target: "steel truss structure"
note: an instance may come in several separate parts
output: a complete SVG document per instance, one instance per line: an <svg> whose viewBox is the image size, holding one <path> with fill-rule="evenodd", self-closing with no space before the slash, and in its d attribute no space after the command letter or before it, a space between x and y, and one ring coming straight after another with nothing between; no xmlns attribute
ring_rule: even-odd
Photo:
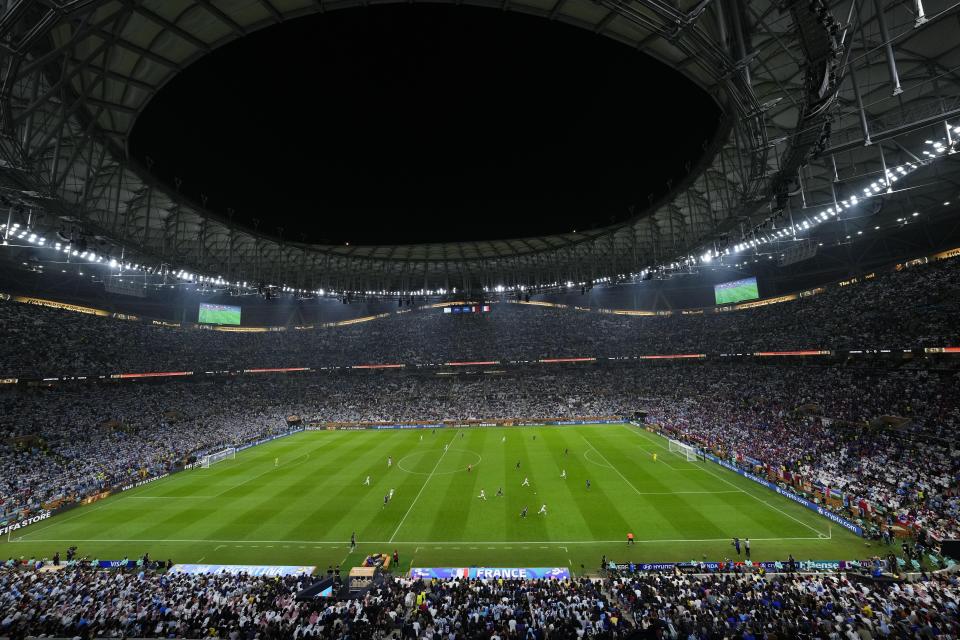
<svg viewBox="0 0 960 640"><path fill-rule="evenodd" d="M138 115L165 84L195 60L247 34L299 16L368 4L359 0L0 0L0 175L6 207L32 229L87 238L108 255L122 247L128 260L221 277L223 282L269 283L295 289L339 291L406 291L542 285L624 278L653 266L695 259L704 250L720 259L757 235L784 228L831 205L849 219L866 216L838 204L870 183L892 212L933 205L959 191L954 161L935 162L955 149L960 118L960 5L943 0L784 0L681 0L465 0L468 4L530 14L584 28L638 49L676 69L708 92L722 108L726 118L698 167L662 201L646 203L632 219L614 226L578 233L484 242L390 246L325 246L300 243L243 228L188 201L155 180L128 155L127 140ZM657 126L631 118L630 105L622 105L620 126ZM911 163L910 175L894 185L892 169Z"/></svg>

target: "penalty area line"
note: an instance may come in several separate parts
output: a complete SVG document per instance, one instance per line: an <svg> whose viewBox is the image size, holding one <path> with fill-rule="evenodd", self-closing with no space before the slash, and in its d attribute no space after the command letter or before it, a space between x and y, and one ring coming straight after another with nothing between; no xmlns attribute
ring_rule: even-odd
<svg viewBox="0 0 960 640"><path fill-rule="evenodd" d="M810 530L817 534L818 538L828 540L832 538L832 530L828 535L765 500L761 497L740 487L711 469L707 466L714 463L706 461L699 461L696 463L699 468L712 476L764 505ZM644 432L633 429L628 429L648 442L649 440Z"/></svg>

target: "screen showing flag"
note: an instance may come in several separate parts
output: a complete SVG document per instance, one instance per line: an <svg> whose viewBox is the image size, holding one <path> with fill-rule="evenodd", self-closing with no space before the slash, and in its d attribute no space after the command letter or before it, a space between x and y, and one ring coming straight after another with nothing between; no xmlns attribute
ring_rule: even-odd
<svg viewBox="0 0 960 640"><path fill-rule="evenodd" d="M755 277L749 278L723 283L714 286L716 304L729 304L738 302L744 300L750 300L759 298L758 283Z"/></svg>
<svg viewBox="0 0 960 640"><path fill-rule="evenodd" d="M201 303L199 309L198 323L226 325L235 325L239 326L241 323L241 308L236 306L221 305Z"/></svg>

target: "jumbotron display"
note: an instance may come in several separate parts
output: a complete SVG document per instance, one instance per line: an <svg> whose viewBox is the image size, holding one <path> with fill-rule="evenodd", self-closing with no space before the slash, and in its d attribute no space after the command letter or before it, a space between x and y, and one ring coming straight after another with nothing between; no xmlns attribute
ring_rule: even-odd
<svg viewBox="0 0 960 640"><path fill-rule="evenodd" d="M759 299L759 294L757 280L754 276L749 278L714 285L715 299L716 304L728 304L746 300Z"/></svg>
<svg viewBox="0 0 960 640"><path fill-rule="evenodd" d="M240 326L241 322L241 308L236 306L222 305L201 303L199 309L198 323L207 324L230 325Z"/></svg>

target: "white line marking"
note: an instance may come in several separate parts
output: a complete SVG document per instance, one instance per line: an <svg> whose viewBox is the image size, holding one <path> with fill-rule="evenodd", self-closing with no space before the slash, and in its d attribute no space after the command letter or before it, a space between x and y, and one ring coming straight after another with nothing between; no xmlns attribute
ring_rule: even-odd
<svg viewBox="0 0 960 640"><path fill-rule="evenodd" d="M322 443L321 445L310 452L305 453L295 457L292 461L281 466L271 466L265 471L239 483L228 487L222 491L214 495L213 498L218 498L227 492L247 484L273 471L278 471L282 469L288 469L293 466L296 466L309 459L311 452L320 448L327 443ZM301 457L304 460L300 461Z"/></svg>
<svg viewBox="0 0 960 640"><path fill-rule="evenodd" d="M642 437L644 441L649 443L665 451L670 452L669 447L657 442L650 440L644 436L646 434L635 429L631 429L629 425L624 424L623 427L632 433ZM673 471L705 471L705 469L695 466L684 468L675 467L661 457L658 461L664 464ZM649 452L646 448L641 447L642 450Z"/></svg>
<svg viewBox="0 0 960 640"><path fill-rule="evenodd" d="M738 487L728 480L722 477L713 471L705 468L706 472L729 485L739 489L743 493L772 509L780 513L817 534L822 537L822 532L792 515L773 505L759 497L743 489ZM713 464L711 463L701 463L704 464Z"/></svg>
<svg viewBox="0 0 960 640"><path fill-rule="evenodd" d="M458 429L453 438L444 449L430 474L428 475L421 488L390 538L388 543L392 543L396 535L404 523L407 517L412 510L427 485L442 461L450 445L451 445L455 442L460 430Z"/></svg>
<svg viewBox="0 0 960 640"><path fill-rule="evenodd" d="M587 454L591 452L596 450L591 448L584 451L583 456L587 461L602 467L611 468L610 465L602 462L598 462L590 458Z"/></svg>
<svg viewBox="0 0 960 640"><path fill-rule="evenodd" d="M581 437L589 447L601 457L610 467L613 470L618 474L631 489L639 495L642 495L636 487L615 467L605 457L602 453L597 450L581 433Z"/></svg>
<svg viewBox="0 0 960 640"><path fill-rule="evenodd" d="M772 509L778 512L810 530L822 537L824 534L817 529L790 514L771 504L760 497L749 492L724 478L709 468L705 466L702 469L719 480L745 494ZM630 430L634 433L648 440L644 433L634 430ZM701 462L697 464L705 465L714 464L710 462Z"/></svg>
<svg viewBox="0 0 960 640"><path fill-rule="evenodd" d="M81 505L82 512L63 519L59 519L55 521L52 519L48 525L37 528L31 528L31 530L18 537L22 540L24 537L33 535L49 528L55 524L59 525L59 524L70 521L87 514L92 513L103 508L107 505L102 505L88 509L84 509Z"/></svg>
<svg viewBox="0 0 960 640"><path fill-rule="evenodd" d="M308 541L288 540L235 540L203 539L89 539L65 538L63 539L14 540L10 543L23 542L27 543L38 542L138 543L198 544L203 543L244 543L248 546L258 547L262 543L286 543L329 544L337 541L327 540ZM365 541L358 541L357 545L383 545L387 544L408 545L423 545L425 549L429 545L579 545L624 543L624 539L610 540L522 541ZM730 542L730 537L705 539L636 539L637 543L723 542ZM770 537L766 538L752 537L751 540L760 541L781 541L800 540L825 541L829 539L818 536L808 536L806 537ZM523 550L531 546L522 546Z"/></svg>

